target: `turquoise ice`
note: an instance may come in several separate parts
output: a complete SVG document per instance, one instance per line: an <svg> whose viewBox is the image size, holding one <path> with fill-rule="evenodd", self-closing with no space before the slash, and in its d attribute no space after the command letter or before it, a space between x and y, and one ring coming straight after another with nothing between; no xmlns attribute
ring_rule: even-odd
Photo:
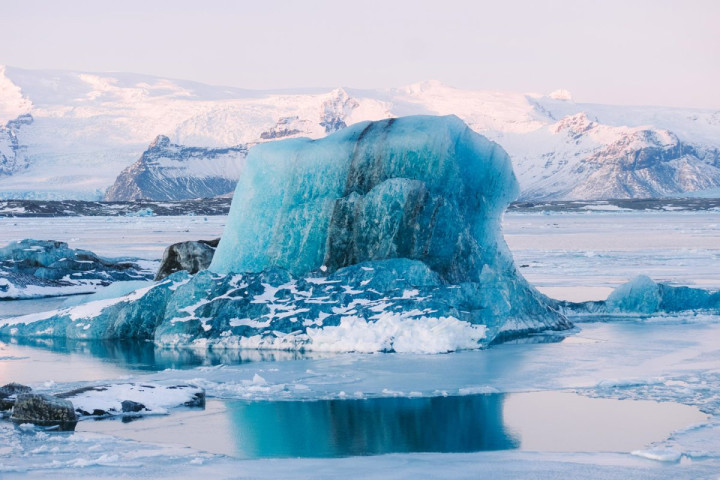
<svg viewBox="0 0 720 480"><path fill-rule="evenodd" d="M510 160L502 148L473 131L456 117L416 116L357 124L320 140L292 139L260 145L251 149L233 200L226 228L209 270L190 276L180 271L155 286L123 298L87 304L49 315L15 319L0 327L0 333L21 336L65 336L75 338L149 338L162 345L192 345L216 348L267 348L354 351L441 352L485 346L498 339L549 329L562 329L571 326L552 301L530 286L517 269L501 233L501 215L519 191Z"/></svg>
<svg viewBox="0 0 720 480"><path fill-rule="evenodd" d="M234 197L227 226L210 269L216 273L258 272L270 267L281 267L296 275L302 275L325 266L331 270L366 261L394 258L420 259L449 282L478 281L484 266L505 270L512 268L512 260L500 232L500 218L506 207L519 193L509 157L501 147L474 132L456 117L415 116L374 122L362 122L320 140L295 139L260 145L251 151Z"/></svg>

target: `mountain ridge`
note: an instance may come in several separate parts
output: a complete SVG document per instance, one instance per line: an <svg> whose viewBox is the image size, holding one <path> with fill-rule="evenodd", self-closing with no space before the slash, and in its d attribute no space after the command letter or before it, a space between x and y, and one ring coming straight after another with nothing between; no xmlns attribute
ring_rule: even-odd
<svg viewBox="0 0 720 480"><path fill-rule="evenodd" d="M279 138L304 137L317 138L360 121L419 114L456 115L478 132L501 145L510 154L522 190L521 199L600 199L618 195L624 198L694 194L720 189L720 111L690 108L636 107L575 103L568 91L557 91L547 95L455 89L433 80L397 88L380 90L338 88L330 90L304 89L277 92L245 90L135 74L22 70L0 66L0 173L0 198L99 200L111 193L111 187L128 168L142 160L152 140L162 135L179 148L215 150L226 148L246 148ZM234 178L244 156L238 152L235 162L225 164L232 171L219 177ZM155 173L159 181L180 177L178 168ZM188 179L204 177L186 162ZM22 115L30 115L31 123L14 124ZM213 193L200 189L187 195Z"/></svg>

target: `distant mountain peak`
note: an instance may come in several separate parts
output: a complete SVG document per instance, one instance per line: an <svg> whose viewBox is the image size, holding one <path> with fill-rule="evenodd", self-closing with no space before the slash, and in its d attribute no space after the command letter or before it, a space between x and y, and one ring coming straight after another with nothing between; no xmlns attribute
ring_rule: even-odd
<svg viewBox="0 0 720 480"><path fill-rule="evenodd" d="M440 81L434 79L430 79L414 83L401 88L410 95L416 95L424 93L430 91L452 88Z"/></svg>
<svg viewBox="0 0 720 480"><path fill-rule="evenodd" d="M287 92L252 91L128 73L98 73L0 68L0 198L73 199L96 200L119 178L108 197L128 198L195 197L230 192L244 153L239 148L284 138L308 137L317 139L355 123L411 115L457 115L473 129L498 143L510 154L525 199L597 198L683 192L720 186L720 112L713 110L580 104L564 89L546 95L453 88L433 79L398 88L377 90L336 89Z"/></svg>
<svg viewBox="0 0 720 480"><path fill-rule="evenodd" d="M558 89L548 94L548 97L555 100L568 101L572 101L573 99L572 93L568 90L564 89Z"/></svg>
<svg viewBox="0 0 720 480"><path fill-rule="evenodd" d="M566 131L573 136L580 135L587 132L596 126L598 124L589 118L586 112L580 112L575 114L566 116L550 127L553 133L558 133Z"/></svg>
<svg viewBox="0 0 720 480"><path fill-rule="evenodd" d="M151 143L149 146L149 149L164 149L170 146L171 142L170 138L165 135L158 135Z"/></svg>
<svg viewBox="0 0 720 480"><path fill-rule="evenodd" d="M23 93L20 87L13 82L6 74L7 69L5 65L0 65L0 125L4 124L9 121L31 112L33 104Z"/></svg>

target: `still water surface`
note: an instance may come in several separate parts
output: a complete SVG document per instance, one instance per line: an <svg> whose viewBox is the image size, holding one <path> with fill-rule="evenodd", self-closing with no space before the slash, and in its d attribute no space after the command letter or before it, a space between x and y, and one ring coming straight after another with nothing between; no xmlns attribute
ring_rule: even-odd
<svg viewBox="0 0 720 480"><path fill-rule="evenodd" d="M706 416L693 407L668 402L636 401L591 398L568 392L546 391L521 393L409 398L405 397L300 401L209 401L206 410L177 412L167 417L142 419L129 423L114 420L82 421L76 430L104 433L147 442L181 444L200 450L246 459L284 457L337 457L419 452L470 452L500 450L587 452L629 452L665 438L673 431L706 420Z"/></svg>

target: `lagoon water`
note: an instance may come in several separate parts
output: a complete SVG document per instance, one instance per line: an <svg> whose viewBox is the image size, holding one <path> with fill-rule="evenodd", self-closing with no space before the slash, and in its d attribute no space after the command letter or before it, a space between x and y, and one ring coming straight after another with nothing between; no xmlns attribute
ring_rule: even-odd
<svg viewBox="0 0 720 480"><path fill-rule="evenodd" d="M31 385L36 391L55 392L85 385L119 381L199 384L209 392L206 410L180 410L131 422L83 420L75 433L64 436L24 433L0 424L0 476L30 473L61 478L92 477L100 471L119 474L142 463L148 475L182 476L191 458L199 470L192 476L212 476L215 467L233 477L240 467L190 456L192 452L213 452L244 459L363 456L390 453L363 465L384 479L386 467L408 468L430 458L444 469L450 464L476 472L478 456L459 452L483 452L482 462L530 473L538 468L581 475L608 471L611 478L696 478L720 466L719 387L720 317L709 315L593 320L570 331L474 351L437 355L305 355L293 352L161 350L149 343L87 342L48 339L20 342L0 338L0 383L15 381ZM716 212L599 213L533 214L512 212L504 218L505 237L523 274L544 292L577 300L601 298L613 287L643 272L658 280L720 289L720 214ZM54 238L110 256L138 255L156 261L165 244L181 239L218 237L225 217L128 219L118 222L98 218L12 219L0 232L0 243L25 237ZM302 465L307 477L315 477L315 463L243 462L252 478L273 478L282 467L295 474ZM64 299L0 302L0 317L56 308ZM153 444L186 446L181 450L154 450ZM415 456L414 452L455 452L459 455ZM348 470L361 461L349 458ZM140 451L151 460L137 460ZM82 466L104 465L96 471ZM623 452L620 457L599 452ZM586 457L576 452L595 452Z"/></svg>
<svg viewBox="0 0 720 480"><path fill-rule="evenodd" d="M627 452L643 448L651 442L661 440L675 430L705 421L707 417L695 408L675 403L591 398L568 392L528 392L522 393L424 397L402 397L300 401L209 401L205 411L183 411L169 417L141 419L127 424L113 420L85 421L78 424L77 431L106 433L135 440L185 445L201 451L223 454L244 459L271 458L326 458L419 452L462 453L483 451L512 450L579 452Z"/></svg>

